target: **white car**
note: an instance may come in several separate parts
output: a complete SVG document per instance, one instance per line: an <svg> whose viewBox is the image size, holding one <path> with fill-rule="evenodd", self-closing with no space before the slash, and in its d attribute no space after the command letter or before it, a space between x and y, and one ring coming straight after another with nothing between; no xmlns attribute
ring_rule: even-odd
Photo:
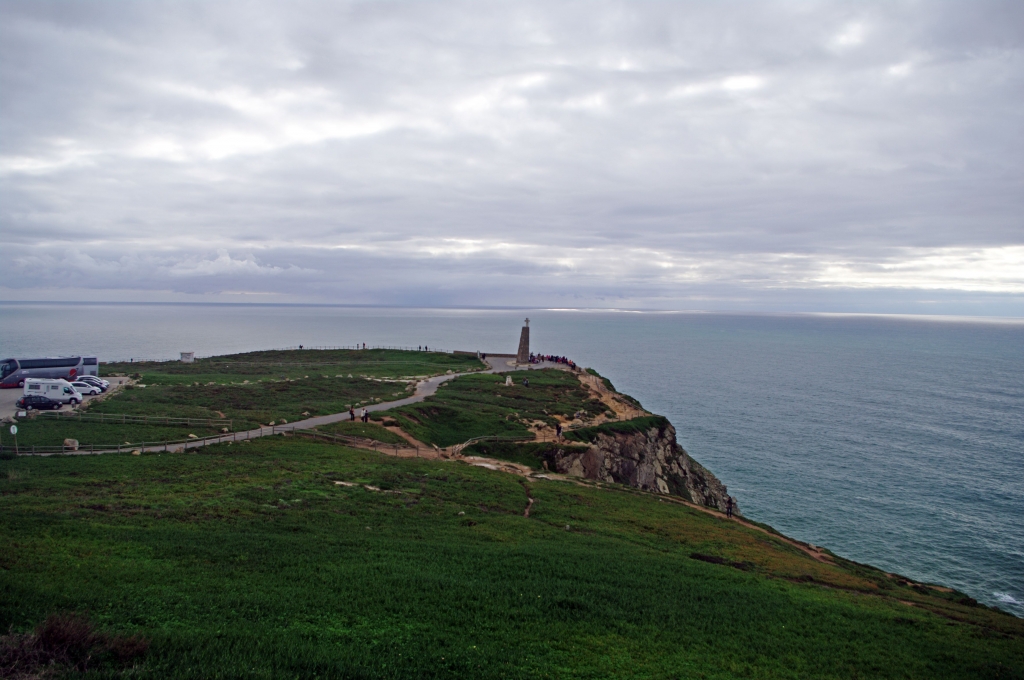
<svg viewBox="0 0 1024 680"><path fill-rule="evenodd" d="M76 381L86 383L99 388L101 392L106 390L110 387L110 382L94 376L79 376Z"/></svg>
<svg viewBox="0 0 1024 680"><path fill-rule="evenodd" d="M70 384L81 394L84 395L93 395L100 394L102 390L97 386L89 382L81 381L77 381Z"/></svg>

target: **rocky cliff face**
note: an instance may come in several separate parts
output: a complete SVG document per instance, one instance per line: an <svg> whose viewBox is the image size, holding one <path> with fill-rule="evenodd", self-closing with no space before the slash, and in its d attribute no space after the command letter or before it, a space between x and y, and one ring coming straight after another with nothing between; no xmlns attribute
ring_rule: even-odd
<svg viewBox="0 0 1024 680"><path fill-rule="evenodd" d="M727 488L713 474L691 458L677 442L675 428L665 420L660 425L636 432L598 432L585 450L559 450L549 457L549 463L557 472L585 478L625 484L636 488L681 496L692 502L726 511Z"/></svg>

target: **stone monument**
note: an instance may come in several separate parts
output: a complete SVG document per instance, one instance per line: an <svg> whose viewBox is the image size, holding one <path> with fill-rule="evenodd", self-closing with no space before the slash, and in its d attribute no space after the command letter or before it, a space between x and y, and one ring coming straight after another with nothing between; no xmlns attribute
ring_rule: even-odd
<svg viewBox="0 0 1024 680"><path fill-rule="evenodd" d="M525 324L521 331L521 335L519 345L516 361L519 364L528 364L530 359L529 340L529 318L525 319Z"/></svg>

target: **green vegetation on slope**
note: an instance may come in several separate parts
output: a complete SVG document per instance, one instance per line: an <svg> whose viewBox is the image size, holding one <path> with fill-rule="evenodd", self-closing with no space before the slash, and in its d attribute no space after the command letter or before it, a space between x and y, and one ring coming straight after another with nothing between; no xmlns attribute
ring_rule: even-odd
<svg viewBox="0 0 1024 680"><path fill-rule="evenodd" d="M460 452L466 456L480 456L513 462L525 465L535 470L543 470L545 460L550 464L548 469L554 470L553 460L559 452L563 452L576 450L585 451L588 447L577 447L556 442L520 442L486 441L474 443Z"/></svg>
<svg viewBox="0 0 1024 680"><path fill-rule="evenodd" d="M184 454L25 458L0 463L0 628L27 631L56 611L87 611L100 628L125 635L139 633L150 641L149 651L132 674L137 677L506 678L702 677L707 678L1024 678L1024 622L988 609L957 604L957 596L904 588L878 570L821 564L776 537L644 493L517 477L455 463L392 458L296 438L276 437ZM692 555L722 557L724 564L710 564ZM522 517L528 496L535 498L529 517Z"/></svg>
<svg viewBox="0 0 1024 680"><path fill-rule="evenodd" d="M464 442L473 437L494 435L525 436L530 434L526 424L539 421L552 426L558 421L554 416L570 417L581 410L590 418L606 411L607 407L592 396L573 374L562 370L546 369L506 374L485 374L460 377L445 384L436 394L419 403L390 410L385 413L394 418L404 430L422 441L444 447ZM508 387L504 386L506 375L512 375L515 385ZM530 386L524 388L522 381L528 377Z"/></svg>
<svg viewBox="0 0 1024 680"><path fill-rule="evenodd" d="M592 443L597 440L598 435L629 434L640 432L645 432L653 428L662 431L671 424L662 416L657 415L636 418L624 421L611 421L596 426L567 431L564 436L567 440Z"/></svg>

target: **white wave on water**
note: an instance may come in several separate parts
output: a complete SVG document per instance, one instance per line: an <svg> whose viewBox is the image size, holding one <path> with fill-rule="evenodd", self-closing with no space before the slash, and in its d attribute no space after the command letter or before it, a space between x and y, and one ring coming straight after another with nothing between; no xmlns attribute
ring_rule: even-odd
<svg viewBox="0 0 1024 680"><path fill-rule="evenodd" d="M1024 603L1018 600L1008 593L994 592L993 595L999 602L1020 606L1024 605Z"/></svg>

